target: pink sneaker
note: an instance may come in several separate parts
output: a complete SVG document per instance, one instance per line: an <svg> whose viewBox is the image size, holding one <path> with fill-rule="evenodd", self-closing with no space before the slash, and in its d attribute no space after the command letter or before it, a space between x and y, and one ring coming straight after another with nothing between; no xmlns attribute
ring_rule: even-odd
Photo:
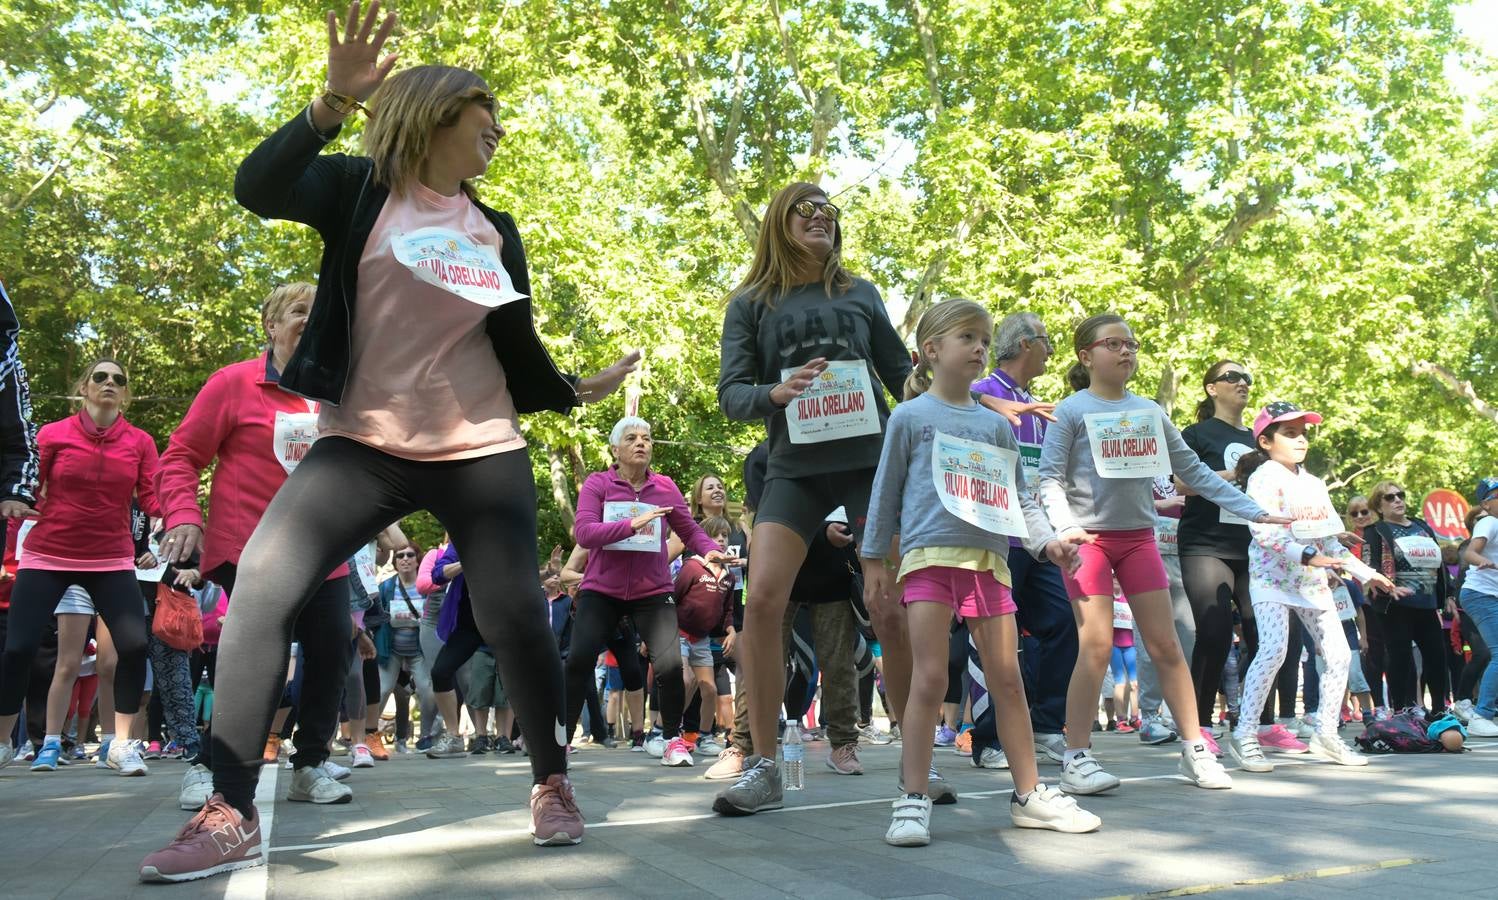
<svg viewBox="0 0 1498 900"><path fill-rule="evenodd" d="M1223 752L1209 730L1201 729L1201 738L1207 749L1212 753L1214 757L1223 757Z"/></svg>
<svg viewBox="0 0 1498 900"><path fill-rule="evenodd" d="M531 833L536 846L559 846L580 844L584 830L584 821L576 804L573 788L565 774L555 774L548 777L545 783L534 785L530 799L532 818Z"/></svg>
<svg viewBox="0 0 1498 900"><path fill-rule="evenodd" d="M147 856L141 864L139 875L142 882L183 882L264 864L258 815L247 821L218 794L214 794L203 807L182 829L168 846Z"/></svg>
<svg viewBox="0 0 1498 900"><path fill-rule="evenodd" d="M1308 752L1309 747L1282 725L1276 724L1270 727L1260 729L1258 735L1261 748L1266 752L1291 753L1297 754Z"/></svg>

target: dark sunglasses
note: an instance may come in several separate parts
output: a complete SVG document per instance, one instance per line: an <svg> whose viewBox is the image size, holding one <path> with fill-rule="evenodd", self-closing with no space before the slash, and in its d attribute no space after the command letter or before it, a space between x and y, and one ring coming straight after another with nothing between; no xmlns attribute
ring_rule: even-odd
<svg viewBox="0 0 1498 900"><path fill-rule="evenodd" d="M91 376L92 383L103 385L106 381L112 381L117 387L125 387L128 383L128 377L122 373L109 373L102 371L94 371Z"/></svg>
<svg viewBox="0 0 1498 900"><path fill-rule="evenodd" d="M416 558L417 554L413 551L399 551L394 554L395 558L399 559L402 558Z"/></svg>
<svg viewBox="0 0 1498 900"><path fill-rule="evenodd" d="M1404 491L1398 491L1394 492L1390 492L1384 495L1383 498L1384 502L1397 500L1401 501L1405 499L1406 495Z"/></svg>
<svg viewBox="0 0 1498 900"><path fill-rule="evenodd" d="M1372 511L1368 509L1361 509L1357 510L1349 511L1349 515L1355 518L1359 518L1372 515Z"/></svg>
<svg viewBox="0 0 1498 900"><path fill-rule="evenodd" d="M1212 379L1211 383L1224 382L1236 384L1241 382L1247 386L1253 386L1253 377L1248 372L1232 371L1228 371Z"/></svg>
<svg viewBox="0 0 1498 900"><path fill-rule="evenodd" d="M834 222L838 221L840 214L840 208L829 202L822 202L807 200L802 200L792 206L792 210L800 217L810 219L814 217L819 210L830 221Z"/></svg>

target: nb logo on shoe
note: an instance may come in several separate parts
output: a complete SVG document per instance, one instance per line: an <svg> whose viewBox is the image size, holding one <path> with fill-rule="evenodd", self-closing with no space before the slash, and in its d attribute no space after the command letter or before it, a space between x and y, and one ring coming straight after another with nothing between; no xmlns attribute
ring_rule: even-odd
<svg viewBox="0 0 1498 900"><path fill-rule="evenodd" d="M258 824L256 829L247 832L232 823L228 824L212 832L213 839L221 855L227 855L255 836L258 831Z"/></svg>

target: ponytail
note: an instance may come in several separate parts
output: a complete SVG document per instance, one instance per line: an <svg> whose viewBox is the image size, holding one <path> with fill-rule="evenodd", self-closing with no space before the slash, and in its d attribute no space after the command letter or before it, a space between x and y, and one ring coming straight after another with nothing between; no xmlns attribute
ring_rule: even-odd
<svg viewBox="0 0 1498 900"><path fill-rule="evenodd" d="M921 360L904 382L902 402L914 399L930 389L932 382L932 372L927 361Z"/></svg>
<svg viewBox="0 0 1498 900"><path fill-rule="evenodd" d="M1234 474L1234 480L1241 490L1246 490L1248 479L1259 467L1270 459L1265 451L1256 449L1242 455L1237 462Z"/></svg>
<svg viewBox="0 0 1498 900"><path fill-rule="evenodd" d="M923 313L917 325L915 337L916 351L913 356L914 368L903 386L903 401L909 401L928 391L932 385L934 376L930 360L923 349L928 341L937 341L964 328L977 327L991 334L993 327L991 316L984 307L973 301L960 298L952 298L932 305Z"/></svg>
<svg viewBox="0 0 1498 900"><path fill-rule="evenodd" d="M1067 373L1067 380L1074 392L1080 392L1086 390L1090 385L1090 373L1079 361L1073 363Z"/></svg>
<svg viewBox="0 0 1498 900"><path fill-rule="evenodd" d="M1196 422L1203 422L1215 417L1215 401L1210 395L1201 400L1196 407Z"/></svg>

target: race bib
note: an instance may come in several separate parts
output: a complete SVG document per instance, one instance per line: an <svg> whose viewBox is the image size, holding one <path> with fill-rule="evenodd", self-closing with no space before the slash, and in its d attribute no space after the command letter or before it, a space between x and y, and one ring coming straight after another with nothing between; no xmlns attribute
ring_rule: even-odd
<svg viewBox="0 0 1498 900"><path fill-rule="evenodd" d="M1345 530L1340 515L1328 505L1315 505L1305 508L1292 507L1288 512L1294 519L1290 527L1293 535L1298 541L1307 542L1336 536Z"/></svg>
<svg viewBox="0 0 1498 900"><path fill-rule="evenodd" d="M526 297L515 289L511 277L502 265L494 248L474 241L471 237L446 228L428 227L405 233L394 232L390 238L392 252L397 261L408 268L416 279L443 289L480 306L495 308Z"/></svg>
<svg viewBox="0 0 1498 900"><path fill-rule="evenodd" d="M149 547L158 564L153 568L149 569L136 568L135 572L137 581L153 583L159 583L164 576L167 564L156 541L152 539L149 543Z"/></svg>
<svg viewBox="0 0 1498 900"><path fill-rule="evenodd" d="M1084 417L1095 467L1102 478L1133 478L1169 475L1171 471L1160 410L1142 408L1118 413L1109 412L1088 414Z"/></svg>
<svg viewBox="0 0 1498 900"><path fill-rule="evenodd" d="M866 362L861 360L829 362L827 368L807 389L787 407L786 413L789 440L795 444L808 444L880 433L879 415ZM789 367L781 372L782 381L791 378L798 369Z"/></svg>
<svg viewBox="0 0 1498 900"><path fill-rule="evenodd" d="M391 602L390 614L393 623L404 625L413 625L419 623L424 610L425 597L418 593L412 593L402 594L401 587L397 586L396 590Z"/></svg>
<svg viewBox="0 0 1498 900"><path fill-rule="evenodd" d="M1041 451L1041 446L1037 445L1021 443L1019 447L1020 462L1025 489L1033 494L1038 496L1040 479L1039 474Z"/></svg>
<svg viewBox="0 0 1498 900"><path fill-rule="evenodd" d="M1410 535L1395 539L1395 543L1409 565L1416 570L1434 570L1439 568L1443 562L1440 547L1430 537L1423 535Z"/></svg>
<svg viewBox="0 0 1498 900"><path fill-rule="evenodd" d="M1331 588L1338 620L1351 620L1356 618L1356 609L1350 593L1343 584L1339 583Z"/></svg>
<svg viewBox="0 0 1498 900"><path fill-rule="evenodd" d="M931 454L933 483L937 494L946 510L961 520L992 533L1028 538L1015 481L1016 452L991 445L949 436L938 431L934 434Z"/></svg>
<svg viewBox="0 0 1498 900"><path fill-rule="evenodd" d="M1129 603L1116 599L1113 602L1113 627L1116 629L1127 629L1131 630L1133 627L1133 618Z"/></svg>
<svg viewBox="0 0 1498 900"><path fill-rule="evenodd" d="M308 413L291 413L277 410L273 431L273 447L277 460L289 476L297 466L318 437L318 416L315 402L307 401Z"/></svg>
<svg viewBox="0 0 1498 900"><path fill-rule="evenodd" d="M352 568L353 573L358 579L366 595L378 594L377 568L375 548L372 544L366 544L354 555Z"/></svg>
<svg viewBox="0 0 1498 900"><path fill-rule="evenodd" d="M1179 519L1171 517L1156 516L1155 533L1159 550L1162 555L1178 556L1178 545Z"/></svg>
<svg viewBox="0 0 1498 900"><path fill-rule="evenodd" d="M1223 452L1224 470L1232 471L1236 469L1238 463L1242 456L1253 450L1246 445L1234 442L1227 445ZM1247 520L1232 513L1224 508L1220 508L1219 518L1220 524L1241 525L1253 524Z"/></svg>
<svg viewBox="0 0 1498 900"><path fill-rule="evenodd" d="M619 541L606 545L604 549L632 552L658 552L662 546L662 517L651 520L645 531L631 535ZM607 522L628 521L646 513L655 507L636 501L614 501L604 503L603 512L603 521Z"/></svg>

